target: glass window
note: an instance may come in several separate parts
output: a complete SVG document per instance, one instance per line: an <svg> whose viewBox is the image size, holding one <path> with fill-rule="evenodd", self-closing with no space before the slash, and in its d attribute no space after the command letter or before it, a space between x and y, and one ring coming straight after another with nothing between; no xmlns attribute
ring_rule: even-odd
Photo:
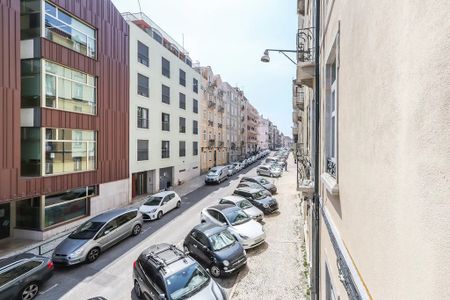
<svg viewBox="0 0 450 300"><path fill-rule="evenodd" d="M39 230L41 229L40 223L41 224L41 197L36 197L28 199L21 200L16 202L16 228L26 229Z"/></svg>
<svg viewBox="0 0 450 300"><path fill-rule="evenodd" d="M236 242L235 238L233 236L227 229L223 231L213 235L208 238L210 242L211 246L214 251L219 251L230 246Z"/></svg>
<svg viewBox="0 0 450 300"><path fill-rule="evenodd" d="M42 261L27 260L23 260L16 263L11 267L5 269L0 272L0 287L1 287L21 276L27 273L42 264Z"/></svg>
<svg viewBox="0 0 450 300"><path fill-rule="evenodd" d="M63 129L52 129L49 128L45 129L46 134L45 141L45 155L44 174L49 175L53 174L68 173L79 171L87 171L96 169L96 134L94 131L90 131Z"/></svg>
<svg viewBox="0 0 450 300"><path fill-rule="evenodd" d="M69 190L65 192L45 196L45 219L44 226L48 227L82 217L89 215L89 198L97 194L94 192L97 188L93 187L85 187Z"/></svg>
<svg viewBox="0 0 450 300"><path fill-rule="evenodd" d="M138 91L138 95L144 96L145 97L149 97L149 78L145 76L138 73L138 88L137 86Z"/></svg>
<svg viewBox="0 0 450 300"><path fill-rule="evenodd" d="M193 91L196 93L198 93L198 80L194 78L193 81Z"/></svg>
<svg viewBox="0 0 450 300"><path fill-rule="evenodd" d="M138 107L137 116L137 127L140 128L149 128L149 110L146 108Z"/></svg>
<svg viewBox="0 0 450 300"><path fill-rule="evenodd" d="M180 69L179 72L179 84L183 86L186 86L186 72Z"/></svg>
<svg viewBox="0 0 450 300"><path fill-rule="evenodd" d="M194 113L198 113L198 100L194 99L193 100L193 111Z"/></svg>
<svg viewBox="0 0 450 300"><path fill-rule="evenodd" d="M198 134L198 121L194 120L193 121L193 134Z"/></svg>
<svg viewBox="0 0 450 300"><path fill-rule="evenodd" d="M21 36L21 40L36 38L41 36L41 0L20 0L20 22ZM49 14L56 14L55 7L46 3L45 10L49 10Z"/></svg>
<svg viewBox="0 0 450 300"><path fill-rule="evenodd" d="M146 45L139 41L138 42L138 62L139 62L146 66L149 66L149 49Z"/></svg>
<svg viewBox="0 0 450 300"><path fill-rule="evenodd" d="M162 102L168 104L170 104L170 87L167 86L163 84L162 87Z"/></svg>
<svg viewBox="0 0 450 300"><path fill-rule="evenodd" d="M198 142L194 141L193 144L193 154L194 156L198 155Z"/></svg>
<svg viewBox="0 0 450 300"><path fill-rule="evenodd" d="M186 155L186 145L185 141L179 141L179 156L181 157L185 157Z"/></svg>
<svg viewBox="0 0 450 300"><path fill-rule="evenodd" d="M162 141L162 158L169 158L170 156L170 142L168 141Z"/></svg>
<svg viewBox="0 0 450 300"><path fill-rule="evenodd" d="M76 18L68 14L58 7L46 2L44 18L45 30L43 34L44 37L56 43L92 58L96 58L96 30L92 27L87 25Z"/></svg>
<svg viewBox="0 0 450 300"><path fill-rule="evenodd" d="M49 61L44 61L45 67L44 88L45 86L45 106L68 111L92 114L96 114L96 82L95 77L78 71L76 70L67 68Z"/></svg>
<svg viewBox="0 0 450 300"><path fill-rule="evenodd" d="M186 109L186 95L182 93L179 93L179 108L184 109Z"/></svg>
<svg viewBox="0 0 450 300"><path fill-rule="evenodd" d="M166 59L163 57L162 58L162 75L163 75L168 78L170 78L170 62Z"/></svg>
<svg viewBox="0 0 450 300"><path fill-rule="evenodd" d="M162 113L162 130L165 131L170 131L170 115L165 113Z"/></svg>
<svg viewBox="0 0 450 300"><path fill-rule="evenodd" d="M137 140L137 160L139 161L148 160L149 151L148 150L148 140Z"/></svg>
<svg viewBox="0 0 450 300"><path fill-rule="evenodd" d="M209 283L210 279L205 270L196 264L192 264L184 269L168 277L166 280L167 289L171 299L175 300L184 299L191 297L196 294L200 291Z"/></svg>
<svg viewBox="0 0 450 300"><path fill-rule="evenodd" d="M32 127L21 127L21 176L41 176L41 147L42 143L41 138L41 132L40 128Z"/></svg>
<svg viewBox="0 0 450 300"><path fill-rule="evenodd" d="M24 108L41 107L41 64L40 60L22 60L21 63L21 107Z"/></svg>
<svg viewBox="0 0 450 300"><path fill-rule="evenodd" d="M186 131L186 119L182 117L180 117L179 120L179 132L181 133L185 133Z"/></svg>

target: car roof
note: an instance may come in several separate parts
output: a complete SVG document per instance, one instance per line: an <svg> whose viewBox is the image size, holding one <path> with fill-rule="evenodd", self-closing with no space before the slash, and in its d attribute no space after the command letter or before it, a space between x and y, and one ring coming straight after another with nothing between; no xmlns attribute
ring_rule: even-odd
<svg viewBox="0 0 450 300"><path fill-rule="evenodd" d="M240 187L235 190L236 191L243 191L249 193L255 193L260 191L263 189L259 189L251 187Z"/></svg>
<svg viewBox="0 0 450 300"><path fill-rule="evenodd" d="M176 193L172 191L163 191L152 195L150 196L152 197L164 197L170 194Z"/></svg>
<svg viewBox="0 0 450 300"><path fill-rule="evenodd" d="M218 204L211 206L206 209L215 209L221 211L233 210L238 209L235 205L231 204Z"/></svg>
<svg viewBox="0 0 450 300"><path fill-rule="evenodd" d="M23 253L21 254L20 254L2 259L0 259L0 269L13 263L24 259L33 259L31 258L38 259L46 259L46 258L29 253Z"/></svg>
<svg viewBox="0 0 450 300"><path fill-rule="evenodd" d="M199 231L206 235L208 237L220 232L221 232L226 229L226 227L217 225L213 223L207 222L206 223L202 223L195 226L194 229Z"/></svg>
<svg viewBox="0 0 450 300"><path fill-rule="evenodd" d="M226 196L221 199L223 200L227 200L235 203L239 202L243 200L245 200L245 198L241 196L233 195L229 195L231 196Z"/></svg>
<svg viewBox="0 0 450 300"><path fill-rule="evenodd" d="M127 212L136 211L137 211L137 209L123 208L120 208L105 212L90 219L89 221L96 222L106 222L112 219L113 218L123 214Z"/></svg>

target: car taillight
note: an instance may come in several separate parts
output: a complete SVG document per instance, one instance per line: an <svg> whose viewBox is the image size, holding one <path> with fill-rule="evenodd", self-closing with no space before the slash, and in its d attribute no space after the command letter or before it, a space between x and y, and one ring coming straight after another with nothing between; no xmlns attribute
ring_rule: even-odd
<svg viewBox="0 0 450 300"><path fill-rule="evenodd" d="M52 270L54 267L54 263L51 261L50 260L47 264L47 268L50 270Z"/></svg>
<svg viewBox="0 0 450 300"><path fill-rule="evenodd" d="M136 261L134 261L133 264L133 268L136 269Z"/></svg>

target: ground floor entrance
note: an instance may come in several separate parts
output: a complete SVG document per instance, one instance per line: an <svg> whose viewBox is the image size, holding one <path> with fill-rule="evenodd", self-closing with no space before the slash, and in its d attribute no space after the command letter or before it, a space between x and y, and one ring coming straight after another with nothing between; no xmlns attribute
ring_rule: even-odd
<svg viewBox="0 0 450 300"><path fill-rule="evenodd" d="M11 217L10 204L8 203L6 204L0 204L0 239L8 238L10 235L10 229Z"/></svg>
<svg viewBox="0 0 450 300"><path fill-rule="evenodd" d="M132 175L132 198L136 197L137 196L149 194L153 194L154 192L154 182L155 170L149 170L151 171L146 171L134 173Z"/></svg>
<svg viewBox="0 0 450 300"><path fill-rule="evenodd" d="M173 186L173 167L169 167L165 168L161 168L159 171L159 189L161 190L165 190Z"/></svg>

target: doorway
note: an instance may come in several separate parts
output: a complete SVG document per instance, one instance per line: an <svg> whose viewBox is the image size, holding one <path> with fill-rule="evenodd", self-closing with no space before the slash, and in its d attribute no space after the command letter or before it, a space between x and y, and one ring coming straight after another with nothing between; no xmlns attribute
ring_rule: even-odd
<svg viewBox="0 0 450 300"><path fill-rule="evenodd" d="M10 236L10 204L8 203L6 204L0 204L0 239L7 238Z"/></svg>
<svg viewBox="0 0 450 300"><path fill-rule="evenodd" d="M173 184L173 167L170 167L166 168L161 168L159 171L160 180L159 187L160 190L166 190L172 186Z"/></svg>

